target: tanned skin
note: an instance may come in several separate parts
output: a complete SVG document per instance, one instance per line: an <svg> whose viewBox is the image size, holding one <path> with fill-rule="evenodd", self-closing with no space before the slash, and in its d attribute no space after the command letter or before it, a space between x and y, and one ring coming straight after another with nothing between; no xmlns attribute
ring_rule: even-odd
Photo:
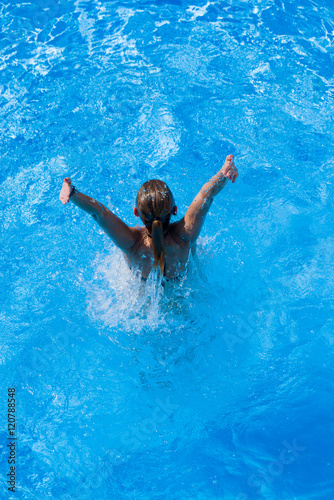
<svg viewBox="0 0 334 500"><path fill-rule="evenodd" d="M233 161L233 155L228 155L223 166L215 176L205 183L189 207L184 217L177 222L171 223L165 236L165 267L167 279L177 278L185 268L190 251L195 249L195 243L200 233L206 215L214 198L231 179L233 184L238 176L238 172ZM65 178L59 197L60 201L65 205L70 201L93 217L93 218L113 241L122 251L130 267L137 270L142 277L146 279L154 266L154 261L152 245L152 241L146 227L131 227L127 225L117 216L103 205L92 198L77 191L70 197L72 186L70 178ZM176 215L178 207L174 206L171 214ZM136 206L133 211L135 216L140 217Z"/></svg>

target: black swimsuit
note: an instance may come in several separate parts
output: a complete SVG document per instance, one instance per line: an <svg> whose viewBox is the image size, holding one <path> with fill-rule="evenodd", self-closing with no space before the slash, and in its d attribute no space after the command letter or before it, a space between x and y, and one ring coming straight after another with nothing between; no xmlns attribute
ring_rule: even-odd
<svg viewBox="0 0 334 500"><path fill-rule="evenodd" d="M167 278L164 270L163 278L161 283L163 287L166 282L172 282L176 283L180 281L182 277L183 276L176 276L172 278ZM143 278L145 277L141 276L141 280L145 282L146 282L148 278Z"/></svg>

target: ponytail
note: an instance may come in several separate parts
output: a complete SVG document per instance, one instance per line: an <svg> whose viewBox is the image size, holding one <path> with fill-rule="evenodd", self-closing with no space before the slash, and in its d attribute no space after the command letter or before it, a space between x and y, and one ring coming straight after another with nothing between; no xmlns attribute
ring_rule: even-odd
<svg viewBox="0 0 334 500"><path fill-rule="evenodd" d="M163 276L164 272L165 258L164 235L162 222L159 220L154 220L152 226L152 242L154 257L155 265L156 269L160 263L160 275Z"/></svg>

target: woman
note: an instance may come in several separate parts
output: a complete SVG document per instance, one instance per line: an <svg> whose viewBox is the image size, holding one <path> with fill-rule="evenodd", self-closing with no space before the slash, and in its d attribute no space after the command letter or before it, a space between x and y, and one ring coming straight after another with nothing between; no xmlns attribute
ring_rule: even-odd
<svg viewBox="0 0 334 500"><path fill-rule="evenodd" d="M143 279L147 279L153 267L160 267L160 274L168 279L177 278L183 271L187 262L190 250L195 248L195 243L207 213L215 196L219 193L230 179L233 184L238 176L238 172L233 161L233 155L229 155L220 171L208 182L204 185L189 207L184 217L176 223L170 223L170 215L176 215L177 210L172 193L166 184L158 179L145 182L138 192L134 214L142 220L144 227L129 227L111 211L95 200L79 192L71 183L71 179L65 177L59 198L64 205L70 201L91 215L106 233L123 252L130 267L140 273Z"/></svg>

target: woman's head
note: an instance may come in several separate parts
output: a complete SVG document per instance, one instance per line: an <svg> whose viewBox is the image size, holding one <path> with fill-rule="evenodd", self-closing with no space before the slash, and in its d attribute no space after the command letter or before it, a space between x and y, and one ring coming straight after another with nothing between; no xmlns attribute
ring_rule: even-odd
<svg viewBox="0 0 334 500"><path fill-rule="evenodd" d="M156 267L160 263L161 274L163 274L164 266L164 235L168 230L171 215L176 214L177 208L175 205L174 198L168 186L162 181L154 179L144 183L138 192L136 202L136 207L134 210L135 215L140 217L147 229L148 233L152 238L152 243Z"/></svg>
<svg viewBox="0 0 334 500"><path fill-rule="evenodd" d="M154 220L161 220L165 233L167 231L171 215L175 212L175 205L174 198L168 186L162 181L154 179L146 182L142 185L137 195L136 204L139 213L138 214L150 233L152 226Z"/></svg>

